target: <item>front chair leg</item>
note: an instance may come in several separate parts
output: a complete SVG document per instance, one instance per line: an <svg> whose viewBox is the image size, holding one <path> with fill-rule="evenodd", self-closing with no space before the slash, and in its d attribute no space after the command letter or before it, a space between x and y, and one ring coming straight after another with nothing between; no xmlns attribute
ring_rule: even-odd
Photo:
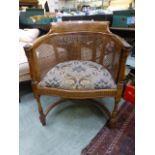
<svg viewBox="0 0 155 155"><path fill-rule="evenodd" d="M113 112L112 112L110 120L108 126L111 128L115 128L116 126L116 118L118 110L118 105L120 101L120 98L115 97L115 103Z"/></svg>
<svg viewBox="0 0 155 155"><path fill-rule="evenodd" d="M46 124L46 117L44 113L43 114L43 110L40 100L40 96L36 96L37 103L38 107L38 111L40 116L39 117L40 121L44 127Z"/></svg>

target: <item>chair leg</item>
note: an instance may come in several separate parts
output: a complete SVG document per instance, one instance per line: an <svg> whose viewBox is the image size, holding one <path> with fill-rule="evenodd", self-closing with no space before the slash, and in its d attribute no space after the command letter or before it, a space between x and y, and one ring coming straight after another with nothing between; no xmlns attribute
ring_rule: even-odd
<svg viewBox="0 0 155 155"><path fill-rule="evenodd" d="M108 125L110 128L115 128L116 126L116 118L118 110L118 105L120 101L120 98L116 97L115 96L115 101L114 110L113 111L109 122Z"/></svg>
<svg viewBox="0 0 155 155"><path fill-rule="evenodd" d="M46 117L44 113L43 114L43 110L40 100L40 96L37 95L36 98L38 106L38 111L40 116L39 117L40 121L44 127L46 124Z"/></svg>

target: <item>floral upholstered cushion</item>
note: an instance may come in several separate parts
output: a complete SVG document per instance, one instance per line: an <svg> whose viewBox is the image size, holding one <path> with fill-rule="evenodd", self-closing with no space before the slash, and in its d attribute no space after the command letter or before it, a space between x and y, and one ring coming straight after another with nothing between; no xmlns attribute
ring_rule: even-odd
<svg viewBox="0 0 155 155"><path fill-rule="evenodd" d="M94 62L88 61L80 61L77 60L73 61L69 61L61 63L58 64L54 67L48 72L40 83L39 82L40 87L48 87L66 89L83 89L81 90L88 89L101 89L112 88L116 88L116 85L111 75L108 71L107 69L106 69L101 65Z"/></svg>

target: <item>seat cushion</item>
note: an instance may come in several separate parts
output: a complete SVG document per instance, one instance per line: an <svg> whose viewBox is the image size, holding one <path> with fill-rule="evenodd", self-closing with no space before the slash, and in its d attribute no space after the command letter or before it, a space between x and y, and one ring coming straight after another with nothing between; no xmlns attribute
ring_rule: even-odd
<svg viewBox="0 0 155 155"><path fill-rule="evenodd" d="M48 87L66 89L83 89L81 90L90 89L97 89L116 88L116 85L111 75L108 71L107 69L106 69L101 65L91 61L82 61L77 60L73 61L69 61L61 63L58 64L54 67L47 73L43 79L39 84L40 87Z"/></svg>

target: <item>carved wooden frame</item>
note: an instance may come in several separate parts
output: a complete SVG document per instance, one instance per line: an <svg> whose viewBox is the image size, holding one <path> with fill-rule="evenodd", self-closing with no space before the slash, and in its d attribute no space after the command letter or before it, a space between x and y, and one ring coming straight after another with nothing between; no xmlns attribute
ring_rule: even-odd
<svg viewBox="0 0 155 155"><path fill-rule="evenodd" d="M37 40L33 45L29 45L25 47L25 51L27 56L30 68L30 72L32 80L32 87L34 95L37 101L39 114L40 114L40 120L43 126L44 125L46 124L46 117L50 110L60 103L66 99L92 99L102 97L106 97L110 96L115 97L115 105L112 114L109 114L110 116L109 126L114 127L116 122L115 123L115 118L117 114L118 104L120 100L122 94L123 86L123 82L125 78L125 63L129 52L131 48L131 46L123 39L116 35L111 33L108 28L108 23L101 23L99 22L100 25L104 24L105 28L104 27L103 32L99 32L101 31L100 28L98 33L97 30L99 29L95 27L95 25L98 26L98 22L92 23L94 24L91 28L86 31L82 30L85 30L87 26L86 25L91 23L87 22L85 26L85 23L82 23L84 27L80 26L82 27L80 28L82 31L77 31L77 29L74 30L77 32L74 32L64 31L64 28L60 29L61 25L63 27L62 25L69 24L67 23L61 23L57 33L57 29L55 29L51 30L48 34L37 39ZM90 33L106 35L108 34L116 40L121 47L121 53L119 67L119 72L117 82L117 88L115 89L109 89L89 90L67 90L55 88L49 88L45 87L45 88L38 87L38 83L40 82L41 78L39 71L37 62L37 58L35 54L35 50L37 46L38 46L47 38L53 37L56 35L64 35L69 33L72 33L72 35L79 33ZM40 98L41 95L46 95L59 96L63 99L49 106L45 112L43 112L43 109L41 105ZM94 31L92 30L96 28L96 31L92 32Z"/></svg>

